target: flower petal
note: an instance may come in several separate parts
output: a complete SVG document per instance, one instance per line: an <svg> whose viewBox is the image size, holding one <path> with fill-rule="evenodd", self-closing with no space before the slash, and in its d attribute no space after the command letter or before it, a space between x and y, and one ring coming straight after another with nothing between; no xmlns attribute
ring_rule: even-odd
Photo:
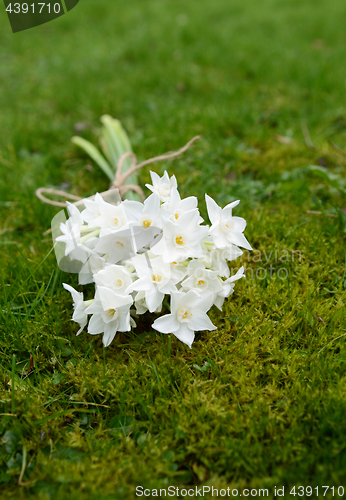
<svg viewBox="0 0 346 500"><path fill-rule="evenodd" d="M179 330L175 332L173 332L176 337L191 348L191 346L193 342L195 336L193 331L188 328L186 323L181 323L180 326Z"/></svg>
<svg viewBox="0 0 346 500"><path fill-rule="evenodd" d="M83 300L83 293L81 292L76 291L73 287L67 284L63 283L63 287L68 291L70 292L74 303L77 303Z"/></svg>
<svg viewBox="0 0 346 500"><path fill-rule="evenodd" d="M174 333L179 329L180 325L176 317L176 315L170 314L162 316L156 319L152 325L152 329L153 328L162 333L168 334L170 333Z"/></svg>
<svg viewBox="0 0 346 500"><path fill-rule="evenodd" d="M149 311L150 312L154 312L162 303L164 296L165 295L153 287L150 291L146 293L146 301Z"/></svg>
<svg viewBox="0 0 346 500"><path fill-rule="evenodd" d="M209 218L212 224L216 224L220 221L222 209L221 208L213 199L206 194L205 195L206 202L208 213Z"/></svg>
<svg viewBox="0 0 346 500"><path fill-rule="evenodd" d="M133 298L129 295L121 295L114 292L109 288L101 286L98 286L98 290L101 302L104 310L111 309L123 306L133 304Z"/></svg>
<svg viewBox="0 0 346 500"><path fill-rule="evenodd" d="M108 347L113 340L117 332L118 321L113 321L105 325L104 333L103 338L103 343L105 347Z"/></svg>
<svg viewBox="0 0 346 500"><path fill-rule="evenodd" d="M93 314L89 322L88 329L88 333L91 334L99 334L103 332L105 324L100 314Z"/></svg>
<svg viewBox="0 0 346 500"><path fill-rule="evenodd" d="M246 220L240 217L232 217L232 221L234 224L234 231L237 232L244 232L244 231L246 227Z"/></svg>
<svg viewBox="0 0 346 500"><path fill-rule="evenodd" d="M240 200L239 200L232 202L224 207L222 210L222 214L223 218L231 218L232 216L232 209L236 207L240 202Z"/></svg>
<svg viewBox="0 0 346 500"><path fill-rule="evenodd" d="M193 330L197 331L204 330L213 330L218 329L212 323L210 319L206 313L201 311L196 310L198 311L194 311L191 321L190 320L189 325Z"/></svg>
<svg viewBox="0 0 346 500"><path fill-rule="evenodd" d="M227 234L228 241L234 244L249 250L253 250L251 246L243 234L244 233L238 232L232 232Z"/></svg>

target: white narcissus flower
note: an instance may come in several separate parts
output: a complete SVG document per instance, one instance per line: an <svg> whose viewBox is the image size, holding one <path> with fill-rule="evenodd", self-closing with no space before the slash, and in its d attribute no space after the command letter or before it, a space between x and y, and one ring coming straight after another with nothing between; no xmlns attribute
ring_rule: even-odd
<svg viewBox="0 0 346 500"><path fill-rule="evenodd" d="M100 237L98 242L94 249L94 251L104 256L107 255L106 261L111 264L116 264L122 261L129 259L132 254L135 254L135 242L130 229L126 229L128 230L118 232L104 236Z"/></svg>
<svg viewBox="0 0 346 500"><path fill-rule="evenodd" d="M80 237L80 226L76 224L71 223L70 219L68 219L65 224L63 223L60 224L60 230L63 234L57 237L55 241L65 243L65 256L71 255L71 259L81 260L83 262L85 259L85 254L79 251Z"/></svg>
<svg viewBox="0 0 346 500"><path fill-rule="evenodd" d="M109 288L118 294L123 295L127 294L126 290L132 283L132 279L131 275L125 267L126 266L112 265L108 265L103 269L96 274L94 276L95 283L100 286L104 286Z"/></svg>
<svg viewBox="0 0 346 500"><path fill-rule="evenodd" d="M91 227L96 227L99 225L94 222L101 216L100 205L105 202L102 197L99 193L96 193L94 200L84 199L83 201L85 208L81 213L81 216L86 223Z"/></svg>
<svg viewBox="0 0 346 500"><path fill-rule="evenodd" d="M63 234L57 237L54 241L65 243L65 256L69 256L70 260L77 260L85 264L92 254L94 254L93 249L98 239L97 238L99 230L88 229L87 226L83 226L83 221L81 214L76 206L66 201L68 211L70 216L66 223L60 223L60 230ZM88 233L82 236L82 231L85 227Z"/></svg>
<svg viewBox="0 0 346 500"><path fill-rule="evenodd" d="M131 327L130 320L130 308L133 302L131 295L121 295L117 294L110 289L105 287L98 286L94 303L86 309L87 314L92 314L88 327L88 333L94 335L104 333L103 342L106 348L111 343L118 331L123 332L130 331Z"/></svg>
<svg viewBox="0 0 346 500"><path fill-rule="evenodd" d="M127 294L133 291L143 291L145 295L146 304L150 312L154 312L161 305L165 295L170 293L176 290L175 282L171 276L171 269L169 264L167 264L159 257L152 259L148 259L146 255L138 255L132 259L133 264L135 267L139 279L133 282L127 290Z"/></svg>
<svg viewBox="0 0 346 500"><path fill-rule="evenodd" d="M63 234L57 237L55 241L65 243L65 256L70 255L77 252L79 247L81 238L80 229L83 224L83 220L79 211L76 206L66 201L67 205L67 209L70 216L67 220L65 224L63 223L60 224L60 230ZM77 256L73 257L79 260Z"/></svg>
<svg viewBox="0 0 346 500"><path fill-rule="evenodd" d="M93 225L101 228L100 237L109 234L119 231L123 231L129 227L127 218L124 209L123 204L115 205L105 202L103 199L99 204L99 211L100 215L93 221Z"/></svg>
<svg viewBox="0 0 346 500"><path fill-rule="evenodd" d="M194 290L202 296L207 295L213 297L217 294L223 291L223 287L222 283L218 277L217 272L210 270L206 269L203 263L197 260L191 260L188 265L187 270L188 276L182 283L183 291Z"/></svg>
<svg viewBox="0 0 346 500"><path fill-rule="evenodd" d="M140 315L146 313L149 309L147 305L146 296L146 292L141 290L137 292L134 300L134 304L136 309L136 314ZM152 312L159 313L160 313L162 309L162 304L161 302L157 309Z"/></svg>
<svg viewBox="0 0 346 500"><path fill-rule="evenodd" d="M152 181L152 185L146 183L146 187L152 191L152 192L157 194L162 202L167 202L170 198L170 192L172 187L177 188L177 182L175 176L169 177L169 176L166 170L163 175L160 179L159 175L154 172L150 171Z"/></svg>
<svg viewBox="0 0 346 500"><path fill-rule="evenodd" d="M172 292L171 297L171 314L163 316L155 320L152 327L162 333L168 334L173 333L178 339L187 344L190 348L194 339L194 332L202 330L215 330L216 328L212 323L206 313L211 308L211 300L209 296L202 297L193 289L186 293L182 292Z"/></svg>
<svg viewBox="0 0 346 500"><path fill-rule="evenodd" d="M80 226L83 224L83 219L79 210L75 205L67 201L66 204L67 206L67 210L70 216L71 223Z"/></svg>
<svg viewBox="0 0 346 500"><path fill-rule="evenodd" d="M167 219L163 219L163 236L160 241L150 248L155 255L161 256L165 263L178 262L192 257L196 258L203 257L203 252L201 243L208 233L208 226L199 226L199 215L198 210L193 210L180 216L175 223Z"/></svg>
<svg viewBox="0 0 346 500"><path fill-rule="evenodd" d="M138 292L137 292L134 300L134 304L136 309L136 314L140 315L146 313L148 310L147 303L146 305L145 293L144 291L140 291Z"/></svg>
<svg viewBox="0 0 346 500"><path fill-rule="evenodd" d="M225 298L229 297L233 292L234 290L235 284L234 282L244 277L245 277L244 269L243 265L237 272L236 274L227 279L222 283L223 287L222 291L218 292L215 298L214 303L221 311Z"/></svg>
<svg viewBox="0 0 346 500"><path fill-rule="evenodd" d="M228 278L230 276L230 272L229 267L227 261L232 261L236 259L242 255L243 251L234 245L230 244L229 246L223 249L217 248L213 248L210 253L210 264L206 267L210 267L217 272L219 276Z"/></svg>
<svg viewBox="0 0 346 500"><path fill-rule="evenodd" d="M243 233L246 226L246 221L242 218L232 216L232 209L238 205L240 201L234 201L222 209L213 199L206 194L205 196L209 218L212 224L210 229L210 233L216 246L221 249L226 247L230 244L238 245L249 250L253 250Z"/></svg>
<svg viewBox="0 0 346 500"><path fill-rule="evenodd" d="M154 238L160 231L162 227L160 207L160 198L155 192L142 203L134 201L126 200L123 202L125 213L128 219L133 232L133 236L136 246L136 251L144 246L149 245Z"/></svg>
<svg viewBox="0 0 346 500"><path fill-rule="evenodd" d="M73 321L79 323L80 327L76 335L79 335L87 324L87 318L86 307L85 303L83 299L83 293L75 290L74 288L67 284L63 283L64 288L71 293L72 298L74 302L73 304L74 312L72 318Z"/></svg>
<svg viewBox="0 0 346 500"><path fill-rule="evenodd" d="M153 193L142 203L136 201L124 200L123 204L127 218L131 222L131 226L134 223L139 225L144 230L146 230L153 226L154 227L162 227L160 219L160 199L157 194Z"/></svg>
<svg viewBox="0 0 346 500"><path fill-rule="evenodd" d="M174 222L176 222L181 215L192 210L197 210L198 201L196 197L192 196L186 198L182 200L178 191L176 187L171 188L170 197L169 201L165 203L161 206L161 210L162 216ZM204 223L202 217L199 217L198 223Z"/></svg>
<svg viewBox="0 0 346 500"><path fill-rule="evenodd" d="M94 275L98 273L102 269L104 268L105 264L105 259L96 254L90 256L81 269L79 273L79 283L80 285L92 283L94 280Z"/></svg>
<svg viewBox="0 0 346 500"><path fill-rule="evenodd" d="M188 261L176 262L178 261L174 261L170 263L172 280L173 279L177 283L181 281L186 277L187 273L187 269Z"/></svg>

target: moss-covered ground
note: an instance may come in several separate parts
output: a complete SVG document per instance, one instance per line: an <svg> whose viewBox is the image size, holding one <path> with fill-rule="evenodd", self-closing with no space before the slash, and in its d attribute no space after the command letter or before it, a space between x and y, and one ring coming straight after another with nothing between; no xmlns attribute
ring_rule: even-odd
<svg viewBox="0 0 346 500"><path fill-rule="evenodd" d="M293 486L332 487L346 486L346 323L345 316L346 158L334 151L330 141L346 149L346 3L341 0L183 1L83 1L66 16L35 29L13 35L1 5L0 62L0 439L0 499L135 499L135 487L160 488L203 485L218 488L267 488L271 497L276 486L290 491ZM205 191L223 205L240 197L236 214L248 219L246 235L255 250L234 264L247 266L247 279L240 281L222 313L212 309L211 317L218 331L198 333L192 351L173 336L161 335L142 326L137 333L117 335L111 346L104 351L101 338L84 334L76 339L70 297L61 287L64 280L77 287L77 279L58 270L47 229L58 209L43 204L33 195L37 186L64 188L82 197L108 188L108 180L70 141L76 127L85 138L96 142L99 117L105 112L122 120L140 160L178 148L197 133L203 137L183 158L156 166L159 173L166 168L177 176L182 195L198 195L203 216ZM148 169L141 174L142 185L149 181Z"/></svg>

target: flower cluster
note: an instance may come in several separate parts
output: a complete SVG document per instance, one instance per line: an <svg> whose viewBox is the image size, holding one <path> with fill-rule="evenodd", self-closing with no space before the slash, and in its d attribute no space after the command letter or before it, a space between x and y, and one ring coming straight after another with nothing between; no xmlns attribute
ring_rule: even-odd
<svg viewBox="0 0 346 500"><path fill-rule="evenodd" d="M152 185L146 185L153 192L143 203L126 200L116 204L107 203L99 193L92 199L83 200L85 209L80 212L74 204L68 204L69 219L60 225L61 234L55 241L65 243L65 256L74 261L79 261L79 284L95 283L95 294L92 300L84 300L83 293L77 291L68 284L62 285L71 293L74 303L74 312L71 319L81 325L77 335L88 325L88 334L103 334L103 342L106 347L111 343L117 332L125 332L136 326L135 319L146 312L161 313L163 307L168 310L168 299L170 303L170 313L158 317L151 326L158 331L167 334L171 333L190 347L194 339L195 331L216 329L207 314L213 304L221 310L224 300L233 292L235 281L245 276L243 267L231 277L228 263L243 254L239 247L252 250L243 233L246 226L246 220L232 215L232 211L240 202L236 201L222 208L206 194L206 203L211 226L204 225L197 206L197 198L193 196L182 199L178 191L176 178L165 173L161 178L151 171Z"/></svg>

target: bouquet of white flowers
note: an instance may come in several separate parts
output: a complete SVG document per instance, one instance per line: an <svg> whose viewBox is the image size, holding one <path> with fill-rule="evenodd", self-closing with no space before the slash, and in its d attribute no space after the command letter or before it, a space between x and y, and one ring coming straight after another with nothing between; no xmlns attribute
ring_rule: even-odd
<svg viewBox="0 0 346 500"><path fill-rule="evenodd" d="M71 319L81 325L77 335L88 325L88 334L103 334L103 342L106 347L111 343L117 332L125 332L136 326L134 318L147 312L161 313L163 301L170 297L170 313L159 317L153 322L152 327L161 333L172 334L191 347L195 331L216 329L206 314L214 304L221 310L224 300L234 291L234 282L244 276L244 267L240 268L236 274L231 277L227 261L232 261L242 254L240 247L252 250L243 233L246 226L246 220L231 214L240 201L235 201L222 208L206 194L206 203L211 226L204 225L197 206L197 198L193 196L181 200L175 176L169 177L166 171L162 177L151 171L152 185L146 185L153 192L142 202L127 200L109 203L98 193L93 199L83 199L84 209L80 212L75 205L68 203L69 220L60 224L61 235L54 239L65 244L65 256L80 263L79 284L95 283L95 297L84 302L83 294L66 284L62 284L71 294L74 301L74 312Z"/></svg>
<svg viewBox="0 0 346 500"><path fill-rule="evenodd" d="M166 171L161 179L155 172L151 172L152 185L145 185L152 193L146 199L137 181L137 172L146 165L178 156L187 150L199 137L195 137L177 152L165 154L137 164L127 135L119 121L105 114L101 119L104 126L100 142L103 155L89 142L79 137L73 137L73 142L84 150L99 166L112 182L110 190L83 200L74 195L48 188L40 188L35 192L41 200L52 205L67 207L69 219L61 212L52 220L52 233L56 255L61 269L79 274L79 285L95 283L94 299L84 300L83 293L77 291L68 284L62 284L71 294L74 302L74 311L72 319L80 325L77 335L88 325L88 334L103 334L103 342L106 347L111 343L117 332L125 332L136 326L135 318L147 312L161 314L163 304L171 313L158 317L151 326L161 333L172 334L191 347L195 331L216 329L206 314L214 304L221 310L224 300L233 292L235 281L245 276L243 266L231 277L228 263L244 253L239 247L252 250L243 233L247 222L242 218L233 216L232 211L240 202L235 201L222 208L206 194L206 203L211 226L204 225L197 206L198 200L194 195L181 200L175 176L170 177ZM43 192L79 200L73 204L54 201L46 198Z"/></svg>

